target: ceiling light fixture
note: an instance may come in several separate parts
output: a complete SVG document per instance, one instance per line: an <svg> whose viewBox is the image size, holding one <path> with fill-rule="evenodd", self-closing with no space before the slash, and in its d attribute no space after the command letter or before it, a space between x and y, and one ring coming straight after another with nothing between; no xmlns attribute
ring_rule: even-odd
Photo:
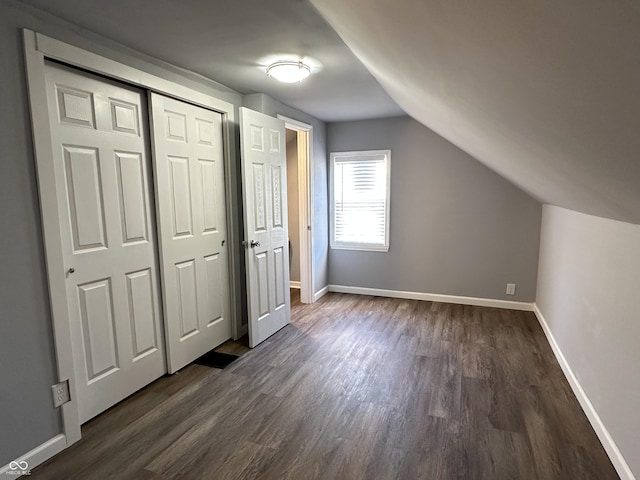
<svg viewBox="0 0 640 480"><path fill-rule="evenodd" d="M266 73L267 75L285 83L293 83L300 82L309 76L311 72L310 67L301 61L280 61L273 63L266 68Z"/></svg>

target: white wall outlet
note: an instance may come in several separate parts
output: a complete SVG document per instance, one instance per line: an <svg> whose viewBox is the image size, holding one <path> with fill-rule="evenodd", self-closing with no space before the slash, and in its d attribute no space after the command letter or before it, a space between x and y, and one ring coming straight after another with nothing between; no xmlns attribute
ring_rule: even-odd
<svg viewBox="0 0 640 480"><path fill-rule="evenodd" d="M53 399L54 409L70 401L70 397L69 390L68 380L59 383L51 386Z"/></svg>
<svg viewBox="0 0 640 480"><path fill-rule="evenodd" d="M517 284L512 283L508 283L506 287L506 294L509 295L515 295L516 285Z"/></svg>

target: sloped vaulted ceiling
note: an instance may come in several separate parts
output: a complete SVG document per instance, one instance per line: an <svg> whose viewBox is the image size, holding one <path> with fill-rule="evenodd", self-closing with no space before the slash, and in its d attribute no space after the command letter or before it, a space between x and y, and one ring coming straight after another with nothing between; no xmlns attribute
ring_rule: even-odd
<svg viewBox="0 0 640 480"><path fill-rule="evenodd" d="M396 102L414 117L541 201L587 213L640 224L640 2L633 0L484 0L310 0Z"/></svg>

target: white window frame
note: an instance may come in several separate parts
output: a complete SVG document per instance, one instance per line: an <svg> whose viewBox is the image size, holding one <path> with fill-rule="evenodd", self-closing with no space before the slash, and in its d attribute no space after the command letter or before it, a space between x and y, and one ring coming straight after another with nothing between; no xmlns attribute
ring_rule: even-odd
<svg viewBox="0 0 640 480"><path fill-rule="evenodd" d="M390 189L391 157L391 150L377 150L334 152L330 152L330 248L338 250L350 250L365 251L388 252L389 248L389 235ZM334 176L336 160L342 157L360 157L364 160L384 156L386 163L386 190L385 213L385 238L384 245L380 244L345 242L336 241L335 236L335 191Z"/></svg>

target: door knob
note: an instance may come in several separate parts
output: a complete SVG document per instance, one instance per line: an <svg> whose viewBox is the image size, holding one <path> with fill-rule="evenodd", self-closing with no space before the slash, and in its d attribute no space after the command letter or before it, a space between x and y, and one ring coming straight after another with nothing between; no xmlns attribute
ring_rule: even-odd
<svg viewBox="0 0 640 480"><path fill-rule="evenodd" d="M251 248L259 247L261 245L259 241L255 242L257 241L252 240L250 243Z"/></svg>
<svg viewBox="0 0 640 480"><path fill-rule="evenodd" d="M73 274L75 272L75 268L72 267L68 269L67 273L69 274Z"/></svg>

